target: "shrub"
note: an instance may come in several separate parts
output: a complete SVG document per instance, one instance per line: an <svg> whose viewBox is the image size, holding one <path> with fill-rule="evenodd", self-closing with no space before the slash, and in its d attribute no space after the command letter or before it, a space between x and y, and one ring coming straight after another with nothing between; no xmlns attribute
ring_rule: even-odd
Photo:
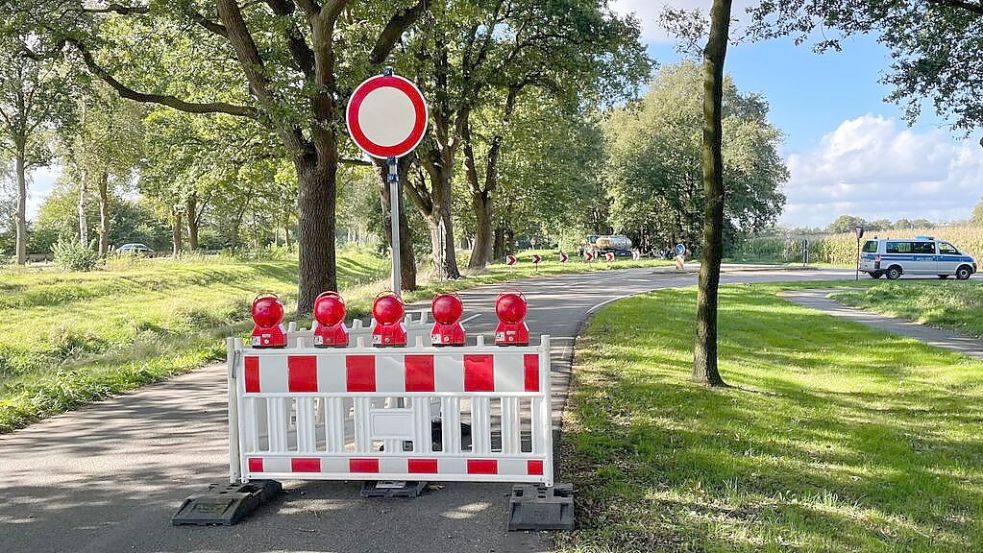
<svg viewBox="0 0 983 553"><path fill-rule="evenodd" d="M99 254L94 247L94 242L87 246L81 244L77 241L63 238L57 241L52 247L52 252L58 265L68 270L85 272L93 270L98 264L100 260Z"/></svg>

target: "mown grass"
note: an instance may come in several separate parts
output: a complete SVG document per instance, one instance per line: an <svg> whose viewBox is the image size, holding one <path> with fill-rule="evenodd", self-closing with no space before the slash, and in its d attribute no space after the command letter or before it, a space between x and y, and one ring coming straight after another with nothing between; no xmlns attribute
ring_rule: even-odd
<svg viewBox="0 0 983 553"><path fill-rule="evenodd" d="M8 269L0 272L0 434L53 414L74 408L91 401L182 373L224 357L224 337L249 332L249 304L258 292L276 292L284 301L288 311L287 320L296 320L297 260L239 262L227 257L192 257L175 260L166 259L113 261L106 269L89 273L72 273L51 268L24 270ZM534 276L620 268L665 265L666 261L623 261L588 265L574 258L567 264L545 260L537 270L528 260L531 253L523 253L515 269L496 263L486 270L456 281L430 282L421 277L422 288L405 295L407 301L429 300L436 290L453 291L484 284ZM368 314L373 296L388 287L389 261L366 252L349 249L338 254L339 284L347 302L351 318ZM300 317L300 324L310 324L309 315Z"/></svg>
<svg viewBox="0 0 983 553"><path fill-rule="evenodd" d="M598 313L578 343L574 387L565 416L559 479L576 485L579 529L558 539L561 552L736 551L836 551L907 552L978 551L983 549L983 384L983 363L790 304L776 296L779 286L750 285L721 288L720 353L721 372L733 388L709 389L689 382L694 331L695 292L691 289L661 291L612 305Z"/></svg>
<svg viewBox="0 0 983 553"><path fill-rule="evenodd" d="M977 337L983 337L983 281L973 280L963 282L947 280L947 281L920 282L904 281L879 283L862 290L854 290L837 293L832 298L847 305L907 319L932 326L942 328Z"/></svg>
<svg viewBox="0 0 983 553"><path fill-rule="evenodd" d="M248 331L249 304L258 292L275 292L289 304L296 302L297 261L240 262L227 258L194 258L190 260L137 260L87 274L54 270L5 270L0 281L0 432L8 431L43 417L115 393L192 369L224 355L223 337ZM344 288L375 281L387 273L387 262L365 252L347 251L338 256L339 280Z"/></svg>

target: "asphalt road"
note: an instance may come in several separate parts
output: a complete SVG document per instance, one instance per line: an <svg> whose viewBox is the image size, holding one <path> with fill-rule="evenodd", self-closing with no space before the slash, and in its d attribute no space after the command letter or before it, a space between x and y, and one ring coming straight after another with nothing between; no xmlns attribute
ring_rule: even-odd
<svg viewBox="0 0 983 553"><path fill-rule="evenodd" d="M228 481L225 365L207 368L54 418L0 437L0 552L258 552L273 551L479 553L532 552L549 550L549 538L533 533L506 533L509 484L450 484L414 500L362 500L357 483L287 482L287 495L234 527L172 527L168 521L184 497L203 490L209 483ZM469 332L491 333L495 324L494 299L502 288L521 289L530 301L528 323L533 333L553 336L554 422L559 420L569 376L573 339L590 312L606 302L647 290L695 284L696 276L646 268L559 276L476 289L462 293L467 317L480 314L467 324ZM823 280L852 277L852 271L729 271L722 276L723 283L793 280Z"/></svg>

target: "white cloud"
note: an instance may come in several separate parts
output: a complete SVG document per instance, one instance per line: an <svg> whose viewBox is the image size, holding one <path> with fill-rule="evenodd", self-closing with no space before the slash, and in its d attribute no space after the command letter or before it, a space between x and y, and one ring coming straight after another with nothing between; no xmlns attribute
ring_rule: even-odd
<svg viewBox="0 0 983 553"><path fill-rule="evenodd" d="M676 40L668 34L659 24L659 17L665 6L689 10L698 9L707 14L713 0L612 0L610 5L615 12L624 15L632 12L638 17L642 25L642 40L648 42L672 42ZM747 8L758 3L753 0L735 0L732 9L733 17L739 20L743 19Z"/></svg>
<svg viewBox="0 0 983 553"><path fill-rule="evenodd" d="M975 140L956 141L940 130L920 132L907 128L895 120L878 116L866 115L842 122L835 131L824 136L817 147L811 152L790 154L787 159L791 177L785 189L788 200L781 222L790 226L824 226L841 214L847 213L869 219L927 218L938 221L966 219L983 193L983 150Z"/></svg>
<svg viewBox="0 0 983 553"><path fill-rule="evenodd" d="M55 183L62 172L62 167L57 164L52 164L51 166L38 168L31 172L28 176L27 220L34 220L43 201L51 192Z"/></svg>

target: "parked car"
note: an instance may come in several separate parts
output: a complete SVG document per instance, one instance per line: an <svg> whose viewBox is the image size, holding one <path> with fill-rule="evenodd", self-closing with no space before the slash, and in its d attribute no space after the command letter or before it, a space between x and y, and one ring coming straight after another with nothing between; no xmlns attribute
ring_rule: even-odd
<svg viewBox="0 0 983 553"><path fill-rule="evenodd" d="M953 276L960 280L968 280L978 269L977 262L973 257L963 253L951 243L928 236L919 236L912 239L883 239L875 238L866 242L861 250L860 271L865 272L875 279L884 276L892 280L900 278L901 274L924 275L935 275L943 279Z"/></svg>
<svg viewBox="0 0 983 553"><path fill-rule="evenodd" d="M153 257L157 254L152 248L141 243L128 243L122 245L116 249L114 253L117 255L134 255L146 257Z"/></svg>

